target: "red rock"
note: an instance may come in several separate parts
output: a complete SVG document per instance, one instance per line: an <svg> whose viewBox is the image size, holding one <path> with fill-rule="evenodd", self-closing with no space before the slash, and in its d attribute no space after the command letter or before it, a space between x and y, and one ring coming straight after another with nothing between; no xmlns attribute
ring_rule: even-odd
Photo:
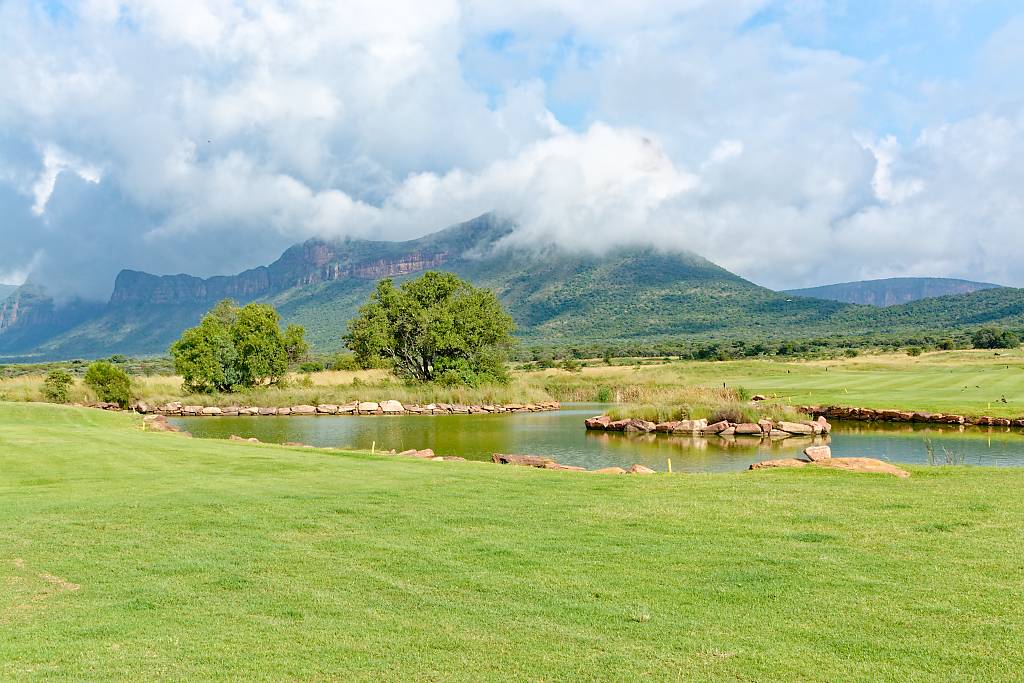
<svg viewBox="0 0 1024 683"><path fill-rule="evenodd" d="M629 432L636 432L647 433L655 431L656 425L655 423L639 419L628 420L623 430Z"/></svg>
<svg viewBox="0 0 1024 683"><path fill-rule="evenodd" d="M585 425L588 430L606 430L611 422L610 418L606 416L599 416L585 420Z"/></svg>
<svg viewBox="0 0 1024 683"><path fill-rule="evenodd" d="M751 423L741 423L736 425L735 430L735 434L740 435L761 435L763 430L760 425Z"/></svg>
<svg viewBox="0 0 1024 683"><path fill-rule="evenodd" d="M727 429L732 425L727 421L723 420L710 425L703 431L708 434L717 434Z"/></svg>
<svg viewBox="0 0 1024 683"><path fill-rule="evenodd" d="M830 467L853 472L889 474L901 478L908 478L910 473L894 465L877 459L861 457L850 457L846 458L832 458L828 460L814 463L817 466Z"/></svg>
<svg viewBox="0 0 1024 683"><path fill-rule="evenodd" d="M816 421L822 428L822 431L827 434L831 432L832 426L824 416L819 416Z"/></svg>
<svg viewBox="0 0 1024 683"><path fill-rule="evenodd" d="M749 469L754 470L772 468L793 468L807 466L807 462L793 458L781 459L768 460L757 463L751 464Z"/></svg>
<svg viewBox="0 0 1024 683"><path fill-rule="evenodd" d="M628 471L629 473L634 474L654 474L656 471L640 464L634 464Z"/></svg>
<svg viewBox="0 0 1024 683"><path fill-rule="evenodd" d="M609 431L624 431L625 427L629 422L629 420L617 420L609 423L606 428Z"/></svg>
<svg viewBox="0 0 1024 683"><path fill-rule="evenodd" d="M627 471L620 467L607 467L592 471L595 473L606 474L625 474Z"/></svg>
<svg viewBox="0 0 1024 683"><path fill-rule="evenodd" d="M803 452L807 459L813 462L817 462L831 459L831 450L829 446L808 446Z"/></svg>
<svg viewBox="0 0 1024 683"><path fill-rule="evenodd" d="M542 456L530 455L520 455L502 454L494 453L492 456L492 461L498 464L507 464L521 466L544 468L549 464L558 464L551 458Z"/></svg>

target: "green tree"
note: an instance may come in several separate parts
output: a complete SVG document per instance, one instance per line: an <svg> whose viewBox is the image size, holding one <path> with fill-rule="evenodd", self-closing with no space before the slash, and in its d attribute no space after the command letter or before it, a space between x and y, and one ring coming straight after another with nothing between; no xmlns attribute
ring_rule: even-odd
<svg viewBox="0 0 1024 683"><path fill-rule="evenodd" d="M305 330L303 326L291 324L285 329L283 341L289 364L296 364L306 359L309 352L309 346L305 339Z"/></svg>
<svg viewBox="0 0 1024 683"><path fill-rule="evenodd" d="M84 382L97 396L100 401L115 403L124 409L131 403L133 396L133 391L130 377L126 372L110 362L104 361L97 361L89 365L84 378Z"/></svg>
<svg viewBox="0 0 1024 683"><path fill-rule="evenodd" d="M69 400L69 391L74 381L73 375L66 371L61 369L57 369L50 372L44 380L43 390L43 394L47 401L54 403L67 403Z"/></svg>
<svg viewBox="0 0 1024 683"><path fill-rule="evenodd" d="M1004 349L1017 348L1020 344L1020 339L1015 333L994 327L985 327L977 330L972 334L972 343L975 348L982 349Z"/></svg>
<svg viewBox="0 0 1024 683"><path fill-rule="evenodd" d="M278 383L287 371L289 347L303 356L307 351L303 328L291 325L285 334L280 329L278 313L269 305L252 303L240 308L231 300L223 300L208 312L197 326L186 330L170 349L176 371L183 377L185 389L190 392L225 392L266 383Z"/></svg>
<svg viewBox="0 0 1024 683"><path fill-rule="evenodd" d="M504 383L509 380L505 364L514 324L492 292L474 287L451 273L427 272L419 278L396 287L390 278L379 282L369 301L360 308L358 316L351 321L344 340L363 366L375 364L380 358L391 359L397 375L421 381L436 381L440 383L477 385L490 382Z"/></svg>

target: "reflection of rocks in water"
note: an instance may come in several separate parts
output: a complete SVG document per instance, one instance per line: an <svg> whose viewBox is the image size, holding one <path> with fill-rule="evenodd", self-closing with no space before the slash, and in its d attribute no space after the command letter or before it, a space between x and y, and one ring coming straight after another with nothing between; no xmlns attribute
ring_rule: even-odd
<svg viewBox="0 0 1024 683"><path fill-rule="evenodd" d="M666 439L669 444L684 449L699 450L703 451L708 449L709 444L708 439L702 437L673 435Z"/></svg>

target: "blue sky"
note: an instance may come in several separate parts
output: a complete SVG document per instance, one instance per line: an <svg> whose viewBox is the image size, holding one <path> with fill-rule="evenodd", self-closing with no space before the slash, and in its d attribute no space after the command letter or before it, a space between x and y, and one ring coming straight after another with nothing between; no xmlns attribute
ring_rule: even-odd
<svg viewBox="0 0 1024 683"><path fill-rule="evenodd" d="M1024 285L1024 246L1016 236L1024 216L1020 194L1024 150L1024 7L1004 0L803 0L549 1L408 0L333 2L282 0L3 0L0 11L0 283L30 277L61 291L103 299L121 267L211 275L268 262L290 244L313 236L410 238L493 209L519 219L523 243L596 251L639 242L695 251L759 283L778 288L899 275L953 276ZM799 245L799 258L765 259L763 245Z"/></svg>

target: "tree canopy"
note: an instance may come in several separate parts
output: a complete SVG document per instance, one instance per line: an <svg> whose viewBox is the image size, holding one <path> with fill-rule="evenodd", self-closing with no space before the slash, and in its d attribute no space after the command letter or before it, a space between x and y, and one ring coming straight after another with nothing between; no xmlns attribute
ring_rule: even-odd
<svg viewBox="0 0 1024 683"><path fill-rule="evenodd" d="M291 325L284 333L280 328L280 317L274 308L265 304L251 303L241 308L232 300L223 300L207 313L198 326L186 330L170 349L176 371L183 377L186 390L193 392L227 391L269 383L277 383L286 372L290 361L297 362L308 352L303 327Z"/></svg>
<svg viewBox="0 0 1024 683"><path fill-rule="evenodd" d="M1020 346L1020 338L1013 332L994 327L984 327L975 331L972 336L972 343L975 348L984 349L1010 349Z"/></svg>
<svg viewBox="0 0 1024 683"><path fill-rule="evenodd" d="M382 358L390 360L399 376L422 381L436 381L446 384L466 384L503 383L509 381L504 359L512 342L513 321L491 291L474 287L451 273L429 272L396 288L391 279L382 280L351 322L344 341L364 366L371 366Z"/></svg>

